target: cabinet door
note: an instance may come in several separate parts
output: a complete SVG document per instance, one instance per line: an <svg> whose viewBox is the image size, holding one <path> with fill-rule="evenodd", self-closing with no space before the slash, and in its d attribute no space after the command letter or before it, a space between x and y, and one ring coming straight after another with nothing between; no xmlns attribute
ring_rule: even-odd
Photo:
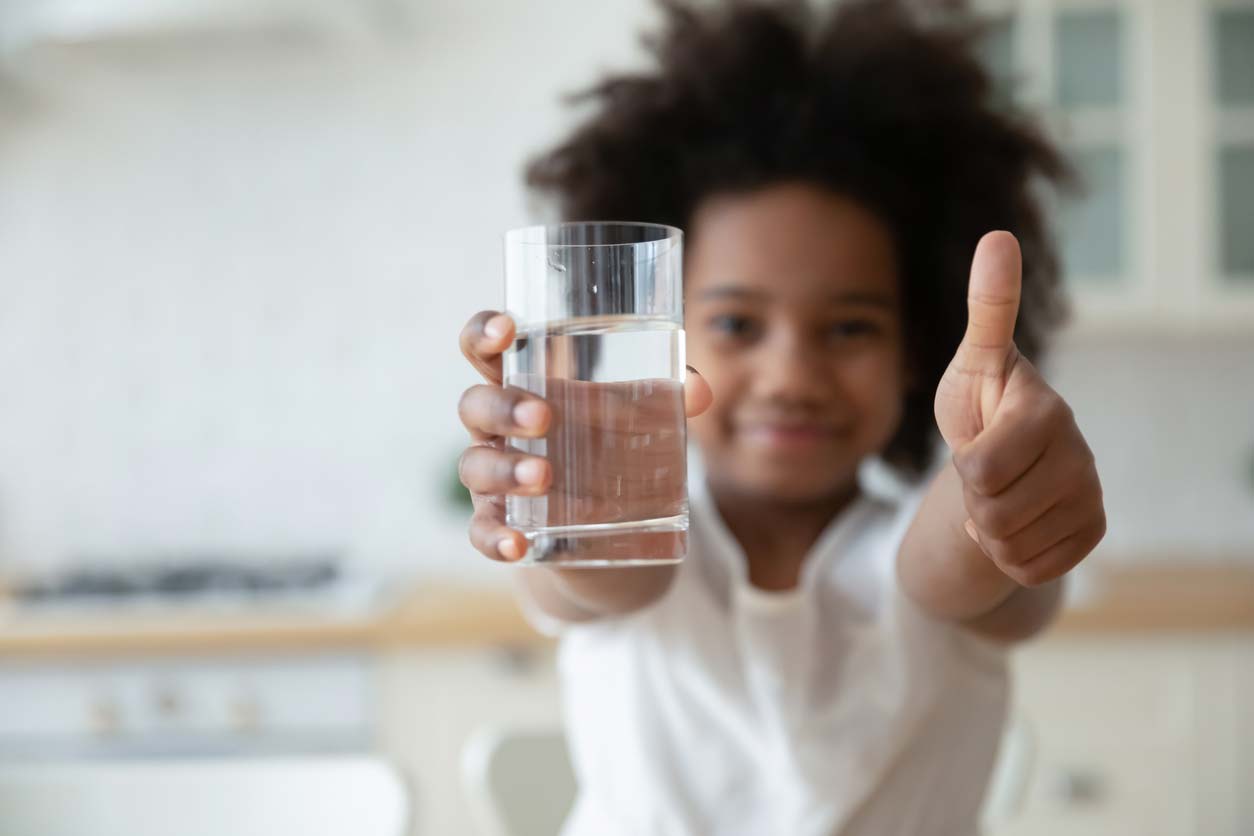
<svg viewBox="0 0 1254 836"><path fill-rule="evenodd" d="M1015 662L1015 688L1019 709L1036 733L1037 757L1022 814L994 836L1027 836L1065 834L1069 836L1185 836L1193 834L1196 787L1194 731L1194 673L1188 653L1180 647L1148 641L1090 640L1053 640L1021 650Z"/></svg>
<svg viewBox="0 0 1254 836"><path fill-rule="evenodd" d="M1149 19L1148 0L985 0L977 5L998 21L984 44L985 59L1003 89L1001 97L1040 117L1083 181L1082 191L1048 197L1051 216L1062 252L1064 281L1073 298L1076 320L1081 328L1150 321L1157 313L1159 300L1153 272L1147 269L1146 246L1152 167L1147 163L1151 149L1144 139L1149 113L1145 82Z"/></svg>
<svg viewBox="0 0 1254 836"><path fill-rule="evenodd" d="M976 6L1000 19L984 44L986 61L1005 84L1003 96L1042 118L1085 182L1082 194L1057 197L1052 212L1063 253L1065 281L1075 303L1071 333L1081 338L1117 330L1159 332L1243 331L1254 325L1254 86L1254 0L980 0Z"/></svg>
<svg viewBox="0 0 1254 836"><path fill-rule="evenodd" d="M1250 789L1254 787L1254 773L1249 772L1254 763L1245 751L1254 728L1248 718L1251 694L1246 694L1244 705L1241 696L1243 673L1240 665L1254 662L1254 654L1247 648L1254 647L1254 638L1247 636L1221 636L1214 637L1204 644L1200 642L1191 656L1198 683L1196 719L1197 727L1195 764L1197 768L1197 800L1195 809L1196 833L1206 836L1243 836L1251 832L1249 812L1254 811L1254 805L1246 805Z"/></svg>
<svg viewBox="0 0 1254 836"><path fill-rule="evenodd" d="M1202 207L1207 233L1202 239L1206 252L1197 287L1198 311L1205 322L1242 325L1254 322L1254 2L1248 0L1205 0L1197 10L1196 37L1203 44L1204 60L1200 63L1197 95L1203 106L1199 154L1202 160L1200 181L1205 191Z"/></svg>

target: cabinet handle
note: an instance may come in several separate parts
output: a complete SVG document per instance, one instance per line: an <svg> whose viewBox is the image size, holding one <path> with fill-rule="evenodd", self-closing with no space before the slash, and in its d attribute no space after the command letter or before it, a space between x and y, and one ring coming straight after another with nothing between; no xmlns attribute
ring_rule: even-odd
<svg viewBox="0 0 1254 836"><path fill-rule="evenodd" d="M1100 803L1106 795L1107 783L1103 775L1098 771L1082 767L1071 767L1060 770L1054 782L1054 795L1059 801L1072 806L1088 806Z"/></svg>
<svg viewBox="0 0 1254 836"><path fill-rule="evenodd" d="M235 730L243 734L251 734L256 733L260 730L262 713L259 701L254 697L245 695L234 701L231 706L231 716Z"/></svg>
<svg viewBox="0 0 1254 836"><path fill-rule="evenodd" d="M533 672L539 663L536 652L524 645L503 644L495 646L493 654L496 665L509 675L518 676L524 676Z"/></svg>
<svg viewBox="0 0 1254 836"><path fill-rule="evenodd" d="M89 720L92 730L99 736L114 736L120 732L122 723L121 712L116 701L108 697L99 697L89 705Z"/></svg>
<svg viewBox="0 0 1254 836"><path fill-rule="evenodd" d="M172 687L163 687L154 692L153 703L158 713L165 718L172 719L178 716L182 711L182 700L177 690Z"/></svg>

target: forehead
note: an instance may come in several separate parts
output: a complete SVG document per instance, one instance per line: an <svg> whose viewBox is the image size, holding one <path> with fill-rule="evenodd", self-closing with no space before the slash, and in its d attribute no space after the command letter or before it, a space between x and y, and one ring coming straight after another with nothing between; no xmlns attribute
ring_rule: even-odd
<svg viewBox="0 0 1254 836"><path fill-rule="evenodd" d="M747 193L717 195L700 204L690 225L685 281L688 293L728 283L752 287L778 295L806 298L831 295L833 291L856 290L896 294L896 260L889 229L871 212L849 199L809 184L782 184Z"/></svg>

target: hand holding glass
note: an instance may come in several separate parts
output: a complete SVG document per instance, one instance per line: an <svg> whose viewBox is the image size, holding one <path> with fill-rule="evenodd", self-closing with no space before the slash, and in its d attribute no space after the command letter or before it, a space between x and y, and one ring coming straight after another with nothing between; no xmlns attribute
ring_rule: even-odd
<svg viewBox="0 0 1254 836"><path fill-rule="evenodd" d="M688 521L686 478L685 369L682 303L682 231L668 226L617 223L574 223L516 229L506 234L506 309L516 323L515 341L503 355L503 386L523 389L544 399L553 414L542 438L509 437L509 448L548 459L553 474L548 491L541 496L508 495L505 522L525 535L529 549L521 562L603 567L676 563L686 554Z"/></svg>

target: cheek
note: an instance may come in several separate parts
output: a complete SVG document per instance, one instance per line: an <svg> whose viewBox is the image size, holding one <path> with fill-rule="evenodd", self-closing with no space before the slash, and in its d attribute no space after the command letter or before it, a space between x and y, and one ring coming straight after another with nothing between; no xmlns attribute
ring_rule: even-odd
<svg viewBox="0 0 1254 836"><path fill-rule="evenodd" d="M864 424L865 430L883 436L885 441L894 434L901 419L905 389L905 371L900 351L889 347L882 350L866 351L843 362L839 372L843 391Z"/></svg>

